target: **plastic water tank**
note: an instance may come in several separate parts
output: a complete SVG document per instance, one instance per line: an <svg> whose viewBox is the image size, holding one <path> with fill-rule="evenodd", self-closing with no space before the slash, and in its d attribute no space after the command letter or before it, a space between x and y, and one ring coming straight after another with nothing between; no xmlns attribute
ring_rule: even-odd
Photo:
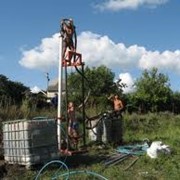
<svg viewBox="0 0 180 180"><path fill-rule="evenodd" d="M24 166L29 167L32 165L43 163L49 161L58 157L59 155L57 137L57 125L55 120L53 119L47 119L35 120L37 119L31 120L27 120L24 119L20 120L16 120L3 122L3 139L4 159L10 164L15 164L26 165Z"/></svg>

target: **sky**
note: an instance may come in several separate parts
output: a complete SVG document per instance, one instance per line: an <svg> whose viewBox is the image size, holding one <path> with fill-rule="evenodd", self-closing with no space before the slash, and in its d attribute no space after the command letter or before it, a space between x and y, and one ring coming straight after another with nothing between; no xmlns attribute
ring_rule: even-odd
<svg viewBox="0 0 180 180"><path fill-rule="evenodd" d="M136 80L141 77L142 73L145 69L149 70L154 67L158 68L159 72L163 73L169 77L170 88L174 91L180 91L180 25L179 21L180 15L180 0L68 0L64 1L58 0L0 0L0 74L4 75L12 81L20 82L31 89L39 89L46 90L47 86L47 72L51 81L58 77L60 38L59 39L60 21L64 18L72 18L76 27L77 37L77 52L81 53L85 66L92 67L97 67L103 64L112 70L115 74L116 79L121 78L123 82L128 85L124 90L125 93L131 92L135 89L133 85ZM73 67L70 71L74 71Z"/></svg>

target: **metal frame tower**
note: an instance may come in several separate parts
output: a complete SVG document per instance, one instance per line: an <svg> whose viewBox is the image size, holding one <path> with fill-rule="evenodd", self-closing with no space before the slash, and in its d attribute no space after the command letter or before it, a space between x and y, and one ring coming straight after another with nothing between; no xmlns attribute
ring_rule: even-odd
<svg viewBox="0 0 180 180"><path fill-rule="evenodd" d="M84 73L84 62L82 62L82 56L81 54L74 51L68 50L64 58L62 55L62 37L60 37L59 54L59 68L58 87L58 94L59 94L58 98L58 102L57 119L57 125L58 143L58 148L61 149L61 126L62 108L62 87L63 75L65 75L65 94L66 104L67 106L68 97L67 78L67 68L70 67L74 67L81 66L82 72L83 75ZM86 139L85 122L85 105L84 98L85 100L84 87L84 78L82 75L82 100L83 98L82 107L83 126L83 144L85 147L86 143ZM67 117L67 109L66 111L66 119ZM64 69L64 73L63 71Z"/></svg>

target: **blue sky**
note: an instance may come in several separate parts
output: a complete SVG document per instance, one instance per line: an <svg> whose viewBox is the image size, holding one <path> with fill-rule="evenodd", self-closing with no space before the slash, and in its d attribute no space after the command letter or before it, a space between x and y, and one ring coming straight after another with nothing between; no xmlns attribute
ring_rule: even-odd
<svg viewBox="0 0 180 180"><path fill-rule="evenodd" d="M116 73L116 78L120 77L128 86L125 92L131 91L133 83L141 74L144 69L149 69L153 67L158 67L159 71L169 76L172 91L180 91L180 25L179 23L180 13L179 9L180 5L180 0L68 0L64 1L56 0L18 0L14 1L10 0L0 0L0 25L1 29L0 38L0 73L6 76L11 80L20 82L31 88L38 87L45 90L47 86L46 73L49 73L50 79L55 79L58 75L58 56L60 20L63 18L73 18L75 24L78 37L77 51L82 54L83 60L87 66L98 66L104 64Z"/></svg>

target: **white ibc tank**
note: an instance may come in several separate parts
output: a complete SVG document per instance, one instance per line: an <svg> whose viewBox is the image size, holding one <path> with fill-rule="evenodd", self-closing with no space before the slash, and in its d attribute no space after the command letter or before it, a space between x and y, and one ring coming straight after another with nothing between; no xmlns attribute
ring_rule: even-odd
<svg viewBox="0 0 180 180"><path fill-rule="evenodd" d="M21 120L7 121L3 123L3 139L4 159L10 164L17 164L24 165L28 167L37 164L46 162L56 158L59 157L58 145L57 138L57 125L55 120L53 119L42 119L40 120Z"/></svg>

